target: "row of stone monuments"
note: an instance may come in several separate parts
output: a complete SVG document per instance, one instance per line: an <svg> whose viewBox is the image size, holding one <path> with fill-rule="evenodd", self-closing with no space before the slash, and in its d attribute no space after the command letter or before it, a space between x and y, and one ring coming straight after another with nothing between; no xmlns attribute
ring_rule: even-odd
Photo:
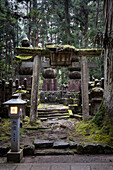
<svg viewBox="0 0 113 170"><path fill-rule="evenodd" d="M51 68L49 64L46 65L47 61L46 61L42 72L43 80L42 91L40 94L40 102L43 103L56 103L68 105L69 104L78 104L81 108L81 69L79 60L79 56L78 58L72 58L71 63L72 61L72 66L70 67L68 67L69 73L69 79L68 84L61 84L60 89L58 89L57 70L52 68ZM100 88L98 84L100 83L100 87L104 88L104 80L103 77L101 81L95 79L93 83L91 82L89 82L89 94L90 112L94 114L96 113L96 111L100 104L102 100L103 94L103 89L102 89ZM22 62L20 66L20 70L19 72L20 74L21 86L24 81L24 79L27 75L27 81L28 85L26 86L30 87L31 86L32 72L32 68L33 64L32 61L28 61L30 62ZM93 96L97 95L96 96L96 97Z"/></svg>
<svg viewBox="0 0 113 170"><path fill-rule="evenodd" d="M44 69L42 73L44 79L43 80L43 85L42 92L40 94L40 99L42 103L62 103L64 104L66 99L69 99L67 105L68 103L73 104L73 100L71 100L75 98L74 94L80 91L81 87L81 76L80 72L76 71L72 71L69 73L69 77L68 86L67 84L63 84L60 86L60 90L58 90L57 85L57 73L56 69L48 68L46 69Z"/></svg>

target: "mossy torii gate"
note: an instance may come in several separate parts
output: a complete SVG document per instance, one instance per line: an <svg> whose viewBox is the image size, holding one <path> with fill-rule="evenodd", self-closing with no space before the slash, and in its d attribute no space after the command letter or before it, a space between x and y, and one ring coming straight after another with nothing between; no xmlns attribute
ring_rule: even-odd
<svg viewBox="0 0 113 170"><path fill-rule="evenodd" d="M46 46L46 49L42 48L38 48L22 47L17 47L17 53L19 54L18 58L23 59L28 59L32 56L34 58L33 67L33 76L32 83L31 100L30 119L32 122L36 122L37 116L38 97L39 79L41 64L41 57L45 57L50 58L51 62L51 65L59 65L59 63L61 64L60 67L68 67L71 63L72 56L73 57L80 57L81 59L81 80L82 98L82 108L83 120L88 120L89 118L89 104L88 89L88 85L87 66L87 57L96 57L100 56L101 52L101 49L76 49L75 47L66 45L67 46L53 45L50 45Z"/></svg>

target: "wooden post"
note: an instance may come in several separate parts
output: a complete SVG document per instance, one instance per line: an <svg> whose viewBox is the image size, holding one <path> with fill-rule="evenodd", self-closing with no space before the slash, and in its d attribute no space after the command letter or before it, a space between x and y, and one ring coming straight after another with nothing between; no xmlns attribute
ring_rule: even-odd
<svg viewBox="0 0 113 170"><path fill-rule="evenodd" d="M31 97L31 101L30 116L30 121L32 122L36 122L37 118L37 112L38 100L38 96L39 82L39 77L41 65L41 58L39 56L35 56L34 59L33 67L33 71L32 86Z"/></svg>
<svg viewBox="0 0 113 170"><path fill-rule="evenodd" d="M89 116L89 103L88 88L88 82L87 67L87 57L86 56L82 56L81 59L81 84L82 98L82 108L83 120L88 120Z"/></svg>

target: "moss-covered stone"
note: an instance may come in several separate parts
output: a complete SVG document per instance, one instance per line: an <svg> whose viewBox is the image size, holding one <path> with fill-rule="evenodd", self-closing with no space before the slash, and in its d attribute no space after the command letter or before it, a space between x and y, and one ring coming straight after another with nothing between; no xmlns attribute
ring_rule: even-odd
<svg viewBox="0 0 113 170"><path fill-rule="evenodd" d="M99 126L102 126L103 122L104 114L104 109L105 111L104 104L102 102L98 111L93 120L93 122Z"/></svg>
<svg viewBox="0 0 113 170"><path fill-rule="evenodd" d="M20 55L16 57L19 59L24 60L30 59L29 58L29 57L38 55L42 57L44 56L48 56L49 57L51 52L56 54L56 52L59 53L59 52L63 54L61 55L66 55L66 53L71 54L72 52L74 56L75 53L75 56L84 56L82 55L89 56L99 56L101 54L101 50L103 49L77 49L73 46L67 45L47 45L45 50L45 48L41 48L35 47L36 48L26 47L18 47L16 48L17 52Z"/></svg>
<svg viewBox="0 0 113 170"><path fill-rule="evenodd" d="M24 60L28 60L32 58L32 56L24 56L18 55L20 56L16 56L17 59Z"/></svg>

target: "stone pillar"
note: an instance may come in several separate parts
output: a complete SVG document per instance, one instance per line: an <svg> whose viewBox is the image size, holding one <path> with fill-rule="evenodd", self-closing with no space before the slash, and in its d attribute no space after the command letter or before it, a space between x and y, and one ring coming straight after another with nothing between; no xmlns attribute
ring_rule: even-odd
<svg viewBox="0 0 113 170"><path fill-rule="evenodd" d="M69 72L70 70L69 76L68 87L68 91L72 92L76 92L80 91L81 87L81 74L80 69L81 71L79 60L79 58L75 57L77 58L72 58L72 62L71 60L72 64L72 67L68 68Z"/></svg>
<svg viewBox="0 0 113 170"><path fill-rule="evenodd" d="M36 122L37 118L37 113L38 101L38 97L39 83L39 79L41 64L41 58L39 56L35 56L34 59L33 67L33 71L32 86L31 97L31 101L30 116L30 121L32 122Z"/></svg>
<svg viewBox="0 0 113 170"><path fill-rule="evenodd" d="M43 91L57 91L57 79L44 79L43 82Z"/></svg>
<svg viewBox="0 0 113 170"><path fill-rule="evenodd" d="M11 119L11 152L18 152L20 148L20 116L17 120L17 118L13 119Z"/></svg>
<svg viewBox="0 0 113 170"><path fill-rule="evenodd" d="M101 103L103 99L103 95L104 91L101 87L95 87L97 88L93 88L91 91L91 113L94 115L97 113Z"/></svg>
<svg viewBox="0 0 113 170"><path fill-rule="evenodd" d="M87 57L86 56L82 56L81 59L81 84L82 98L82 108L83 120L88 120L89 118L89 103L88 88L88 83L87 68Z"/></svg>
<svg viewBox="0 0 113 170"><path fill-rule="evenodd" d="M81 73L77 71L74 71L69 73L69 78L70 78L68 82L68 91L73 92L71 91L76 92L80 91L81 87Z"/></svg>
<svg viewBox="0 0 113 170"><path fill-rule="evenodd" d="M43 77L44 77L43 84L43 91L57 91L57 79L55 79L57 75L57 73L56 69L48 68L46 69L44 69L42 73Z"/></svg>

